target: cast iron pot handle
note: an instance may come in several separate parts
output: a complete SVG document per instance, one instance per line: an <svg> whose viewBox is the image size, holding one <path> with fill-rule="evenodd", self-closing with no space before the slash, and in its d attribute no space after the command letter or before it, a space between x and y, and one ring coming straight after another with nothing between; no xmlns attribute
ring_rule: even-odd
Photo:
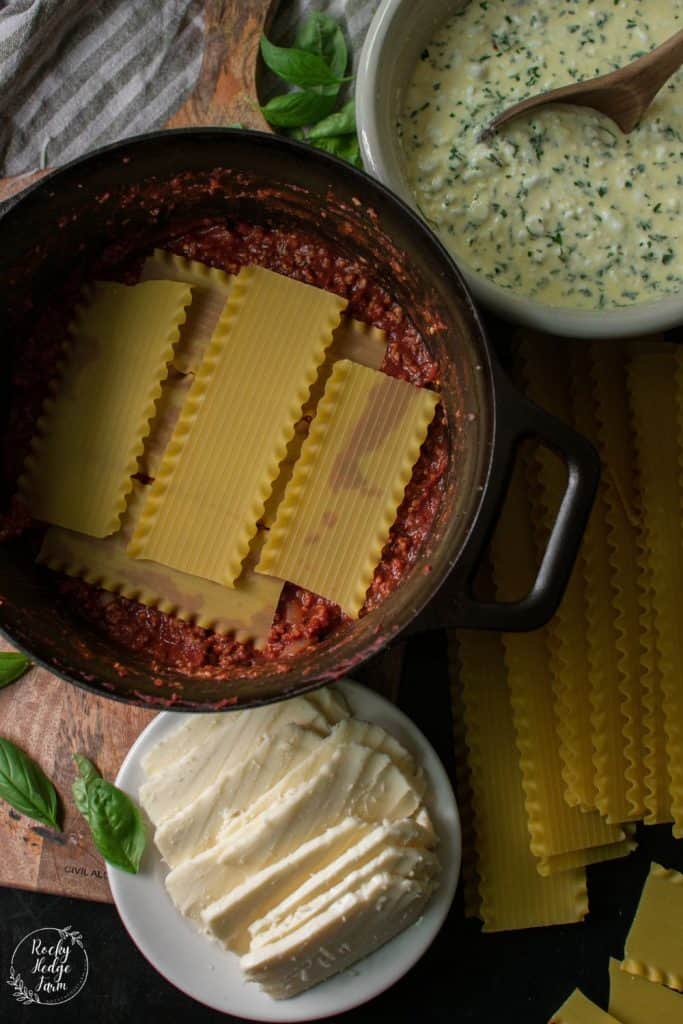
<svg viewBox="0 0 683 1024"><path fill-rule="evenodd" d="M466 588L457 601L457 625L466 628L486 628L508 631L525 631L540 627L550 619L560 603L573 567L592 506L600 475L600 462L594 446L570 427L521 395L510 384L502 372L497 377L497 388L502 400L497 407L504 410L502 422L498 424L496 441L504 471L490 482L487 506L482 512L482 527L473 543ZM522 599L515 602L480 602L471 595L470 586L482 553L493 531L510 479L519 442L529 438L536 438L556 452L565 462L568 472L567 486L535 581L529 593Z"/></svg>

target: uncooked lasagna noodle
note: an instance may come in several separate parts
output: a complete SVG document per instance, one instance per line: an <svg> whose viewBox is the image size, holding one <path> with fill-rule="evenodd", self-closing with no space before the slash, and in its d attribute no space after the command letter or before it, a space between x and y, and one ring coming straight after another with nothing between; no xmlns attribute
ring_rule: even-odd
<svg viewBox="0 0 683 1024"><path fill-rule="evenodd" d="M641 735L639 694L623 676L618 659L618 634L614 607L604 483L599 486L594 505L584 536L577 573L584 576L585 614L575 627L586 631L587 641L596 796L595 805L608 822L617 823L642 819L645 810L644 803ZM571 381L573 424L580 433L595 442L598 432L595 402L586 383L590 378L590 358L586 347L571 345L568 352Z"/></svg>
<svg viewBox="0 0 683 1024"><path fill-rule="evenodd" d="M621 709L624 718L626 795L630 803L644 814L647 809L645 724L644 719L643 687L641 683L641 644L633 642L635 637L643 637L644 625L640 613L639 590L637 495L635 482L634 449L629 412L623 344L601 340L588 346L588 375L574 376L574 388L590 390L595 406L595 440L603 466L599 494L604 509L606 550L609 563L616 665L620 675Z"/></svg>
<svg viewBox="0 0 683 1024"><path fill-rule="evenodd" d="M662 985L653 982L623 970L618 961L611 959L609 967L610 985L609 1012L622 1024L680 1024L683 1019L683 996Z"/></svg>
<svg viewBox="0 0 683 1024"><path fill-rule="evenodd" d="M157 248L143 265L139 280L169 280L192 285L192 303L186 320L181 329L179 341L174 354L173 365L182 374L198 369L227 301L232 277L221 270L200 262L188 259Z"/></svg>
<svg viewBox="0 0 683 1024"><path fill-rule="evenodd" d="M53 382L50 397L46 400L19 487L33 517L98 538L116 532L149 426L191 296L190 286L171 282L151 282L131 287L115 283L97 283L78 307L57 379Z"/></svg>
<svg viewBox="0 0 683 1024"><path fill-rule="evenodd" d="M591 711L591 678L586 611L586 582L580 555L557 611L546 628L551 676L557 714L557 723L566 799L572 805L586 809L595 807L596 791L593 757L593 731ZM562 339L524 332L519 349L520 372L525 392L535 401L562 420L570 420L570 398L568 373L557 374L558 360L566 369L568 352ZM539 445L527 460L530 506L535 523L542 525L544 535L548 536L566 487L566 468L556 454Z"/></svg>
<svg viewBox="0 0 683 1024"><path fill-rule="evenodd" d="M506 680L502 645L499 635L461 631L458 635L459 680L452 677L451 686L460 688L472 792L472 824L476 845L481 915L485 931L498 931L580 921L588 911L585 869L575 868L549 878L542 878L537 871L536 861L530 850L522 779Z"/></svg>
<svg viewBox="0 0 683 1024"><path fill-rule="evenodd" d="M247 267L232 280L228 300L192 386L163 461L148 494L146 503L127 551L133 557L149 559L222 584L233 585L241 573L242 565L310 388L332 340L345 301L324 291L257 267Z"/></svg>
<svg viewBox="0 0 683 1024"><path fill-rule="evenodd" d="M448 636L448 657L455 764L455 788L462 833L462 850L461 871L465 916L469 918L481 918L480 880L476 836L474 825L474 798L471 771L467 756L466 736L461 678L462 668L459 655L459 647L455 631L449 631Z"/></svg>
<svg viewBox="0 0 683 1024"><path fill-rule="evenodd" d="M653 863L644 887L635 917L625 943L625 953L622 968L631 973L678 991L683 991L683 875L678 872Z"/></svg>
<svg viewBox="0 0 683 1024"><path fill-rule="evenodd" d="M162 385L161 393L155 404L155 413L137 465L138 473L151 479L155 478L163 463L164 456L181 414L194 379L191 374L181 374L172 366L168 376Z"/></svg>
<svg viewBox="0 0 683 1024"><path fill-rule="evenodd" d="M675 834L683 835L683 703L680 681L683 677L683 635L680 622L680 611L683 601L683 528L681 524L681 511L683 507L683 485L676 422L683 424L682 413L678 406L677 382L680 378L680 359L675 346L652 342L632 344L628 378L636 438L638 475L642 496L642 516L643 524L641 552L652 593L657 596L651 607L654 629L657 673L653 680L645 680L651 692L658 683L661 687L664 732L670 784L671 811L675 824ZM657 694L652 692L652 711L651 734L659 749L653 752L661 757L661 719L656 720L660 710L655 705ZM666 804L662 809L666 816Z"/></svg>
<svg viewBox="0 0 683 1024"><path fill-rule="evenodd" d="M310 422L313 418L335 364L339 359L347 359L378 371L384 360L387 341L385 332L343 315L341 321L334 333L332 344L302 410L302 416L288 445L286 455L280 465L278 475L264 509L262 521L267 528L275 522L279 505L285 493L309 429Z"/></svg>
<svg viewBox="0 0 683 1024"><path fill-rule="evenodd" d="M623 826L626 839L618 842L613 842L600 846L596 846L583 850L578 850L539 859L537 869L540 875L545 877L574 868L591 865L625 857L635 849L637 845L633 837L633 830L636 826L627 825Z"/></svg>
<svg viewBox="0 0 683 1024"><path fill-rule="evenodd" d="M549 675L546 630L539 630L532 633L504 635L505 658L512 700L513 716L521 766L532 853L540 859L623 841L626 837L620 828L606 823L597 812L584 812L565 803L562 776L562 763L558 752L557 722ZM519 578L524 576L529 565L536 564L529 507L523 473L517 467L511 482L506 503L492 542L494 576L499 596L514 589Z"/></svg>
<svg viewBox="0 0 683 1024"><path fill-rule="evenodd" d="M193 301L174 356L173 364L180 372L187 373L197 368L222 312L229 292L232 276L217 268L157 248L142 266L141 280L172 280L193 285ZM380 329L343 315L333 337L329 357L334 360L345 358L375 369L380 369L386 353L386 333Z"/></svg>
<svg viewBox="0 0 683 1024"><path fill-rule="evenodd" d="M623 1024L593 1003L577 989L551 1018L549 1024Z"/></svg>
<svg viewBox="0 0 683 1024"><path fill-rule="evenodd" d="M645 793L644 800L647 811L643 821L648 825L672 822L671 785L668 763L661 662L656 642L654 605L656 601L651 575L648 571L649 555L645 538L640 536L638 547L638 556L642 563L640 578L641 604L640 656L643 670L642 681L642 701Z"/></svg>
<svg viewBox="0 0 683 1024"><path fill-rule="evenodd" d="M246 569L233 589L213 582L185 574L148 560L138 560L128 557L125 549L144 502L145 487L135 480L120 531L104 540L56 527L49 528L44 537L38 561L52 569L83 579L95 585L220 633L232 633L239 642L253 640L257 647L263 646L270 630L283 585L282 581Z"/></svg>
<svg viewBox="0 0 683 1024"><path fill-rule="evenodd" d="M155 248L154 254L144 261L140 277L142 281L180 281L193 286L193 297L173 358L173 366L184 375L197 370L225 305L231 280L230 275L206 264ZM287 452L260 519L267 526L272 525L290 479L308 429L308 420L312 419L337 359L347 359L379 371L386 353L386 333L377 328L343 315L333 335L332 344L301 411L302 418L287 446ZM157 417L152 434L147 439L152 449L148 453L146 444L139 466L140 471L151 478L156 475L167 444L179 418L186 393L193 382L192 377L176 375L176 381L169 376L157 405Z"/></svg>
<svg viewBox="0 0 683 1024"><path fill-rule="evenodd" d="M264 548L258 569L286 579L339 604L346 613L355 617L360 610L439 400L437 394L343 359L335 365Z"/></svg>
<svg viewBox="0 0 683 1024"><path fill-rule="evenodd" d="M193 300L174 355L173 366L184 374L196 370L223 310L232 278L222 271L199 262L157 249L142 267L141 279L163 279L183 281L193 286ZM344 315L333 333L333 340L302 410L302 417L296 427L261 517L263 524L269 527L274 522L278 506L285 492L313 416L335 362L344 358L379 371L385 357L387 342L385 331ZM140 471L153 477L181 410L184 390L189 390L193 379L181 376L177 383L168 378L157 407L157 415L165 431L171 430L161 449L155 431L148 439L154 447L149 461L147 447L140 461Z"/></svg>
<svg viewBox="0 0 683 1024"><path fill-rule="evenodd" d="M343 315L339 325L335 331L332 348L330 354L333 359L346 359L376 370L380 369L385 358L387 341L385 332L378 328Z"/></svg>

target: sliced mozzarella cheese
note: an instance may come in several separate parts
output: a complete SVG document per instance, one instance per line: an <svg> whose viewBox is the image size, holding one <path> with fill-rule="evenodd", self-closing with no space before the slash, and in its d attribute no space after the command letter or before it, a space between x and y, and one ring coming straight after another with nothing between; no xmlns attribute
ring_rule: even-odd
<svg viewBox="0 0 683 1024"><path fill-rule="evenodd" d="M358 847L363 841L345 853L333 864L319 872L267 915L253 923L250 930L252 952L264 946L278 941L299 928L314 917L325 912L339 899L355 891L381 873L423 881L433 881L439 873L439 864L435 855L424 848L388 846L378 852L371 859L364 859L363 855L358 856ZM313 890L313 896L305 894L308 888Z"/></svg>
<svg viewBox="0 0 683 1024"><path fill-rule="evenodd" d="M419 795L387 756L353 743L338 747L328 761L320 764L313 775L308 774L297 788L283 793L254 818L250 818L239 829L230 820L219 834L215 845L173 869L166 879L167 890L180 910L195 917L212 902L224 895L269 863L292 852L302 843L349 816L372 822L412 817L421 807Z"/></svg>
<svg viewBox="0 0 683 1024"><path fill-rule="evenodd" d="M207 715L195 714L153 747L142 760L143 770L148 777L167 770L194 750L202 750L206 743L212 744L216 734L230 747L234 739L246 729L251 741L272 734L275 729L289 721L304 725L317 713L327 719L332 726L339 719L334 715L328 720L323 708L325 698L314 700L304 696L257 708ZM329 698L330 704L334 704L334 698Z"/></svg>
<svg viewBox="0 0 683 1024"><path fill-rule="evenodd" d="M305 842L290 854L278 859L208 906L201 914L202 922L209 932L235 952L244 953L250 946L249 926L299 888L305 880L318 873L351 846L355 845L374 828L369 823L353 818L345 818L340 823Z"/></svg>
<svg viewBox="0 0 683 1024"><path fill-rule="evenodd" d="M226 820L249 807L281 780L284 775L311 754L324 741L316 732L289 722L273 735L263 738L250 758L224 772L193 801L187 805L182 794L178 795L179 811L163 819L155 833L155 843L169 865L174 867L212 845Z"/></svg>
<svg viewBox="0 0 683 1024"><path fill-rule="evenodd" d="M306 697L313 702L331 725L349 718L351 713L348 703L342 693L332 685L309 692Z"/></svg>
<svg viewBox="0 0 683 1024"><path fill-rule="evenodd" d="M409 779L422 795L425 789L424 775L417 767L414 758L398 741L379 725L355 719L348 719L339 723L332 732L331 736L337 735L338 741L347 740L356 742L386 754Z"/></svg>
<svg viewBox="0 0 683 1024"><path fill-rule="evenodd" d="M312 703L302 697L292 701L284 702L256 710L269 713L258 716L254 713L237 719L237 728L233 727L230 714L225 714L226 723L206 733L200 745L168 764L163 771L158 771L140 787L140 801L153 823L158 824L192 802L221 775L236 767L252 756L261 739L272 736L284 723L293 722L324 735L330 730L327 722Z"/></svg>
<svg viewBox="0 0 683 1024"><path fill-rule="evenodd" d="M243 956L240 962L247 979L260 985L268 994L277 999L288 998L308 989L351 965L372 952L415 921L421 913L432 891L432 883L403 878L381 873L355 890L337 900L332 906L277 942L271 943Z"/></svg>
<svg viewBox="0 0 683 1024"><path fill-rule="evenodd" d="M234 834L248 822L266 812L288 793L316 775L339 750L355 748L357 761L376 751L365 740L384 744L384 730L376 732L366 723L349 720L338 724L321 744L305 759L292 768L272 789L265 793L241 814L227 820L221 832L221 839L225 839ZM416 812L420 803L421 793L396 765L390 755L377 750L378 757L385 759L372 762L377 770L381 767L386 771L390 784L401 785L406 798L412 808L403 815L393 815L407 817ZM353 740L357 735L359 742Z"/></svg>

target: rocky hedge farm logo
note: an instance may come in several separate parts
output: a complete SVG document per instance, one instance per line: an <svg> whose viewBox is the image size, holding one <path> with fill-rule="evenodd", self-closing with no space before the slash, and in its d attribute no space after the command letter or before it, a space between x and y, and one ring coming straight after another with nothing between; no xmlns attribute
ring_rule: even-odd
<svg viewBox="0 0 683 1024"><path fill-rule="evenodd" d="M61 929L49 927L37 929L23 938L16 947L11 960L8 983L13 990L14 997L22 1004L57 1005L73 999L81 990L87 980L89 965L81 934L68 926Z"/></svg>

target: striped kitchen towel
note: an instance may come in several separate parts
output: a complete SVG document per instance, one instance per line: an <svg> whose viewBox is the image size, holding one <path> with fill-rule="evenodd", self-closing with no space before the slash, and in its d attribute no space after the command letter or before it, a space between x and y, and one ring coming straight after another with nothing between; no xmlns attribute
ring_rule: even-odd
<svg viewBox="0 0 683 1024"><path fill-rule="evenodd" d="M187 97L197 80L203 56L203 0L11 0L0 4L0 177L22 174L65 162L94 147L162 126ZM282 0L270 34L275 41L290 42L297 22L310 10L324 10L339 20L345 29L352 51L357 51L379 0Z"/></svg>

